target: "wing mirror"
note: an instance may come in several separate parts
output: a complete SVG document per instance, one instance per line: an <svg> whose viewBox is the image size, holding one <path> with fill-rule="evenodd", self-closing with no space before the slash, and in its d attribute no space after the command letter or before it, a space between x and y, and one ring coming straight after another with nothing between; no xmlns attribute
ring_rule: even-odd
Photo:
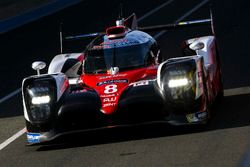
<svg viewBox="0 0 250 167"><path fill-rule="evenodd" d="M195 51L198 50L199 50L203 49L205 45L204 44L203 42L195 41L189 45L189 48Z"/></svg>
<svg viewBox="0 0 250 167"><path fill-rule="evenodd" d="M41 61L36 61L32 63L32 68L37 71L37 75L40 75L40 70L44 69L46 67L46 63Z"/></svg>

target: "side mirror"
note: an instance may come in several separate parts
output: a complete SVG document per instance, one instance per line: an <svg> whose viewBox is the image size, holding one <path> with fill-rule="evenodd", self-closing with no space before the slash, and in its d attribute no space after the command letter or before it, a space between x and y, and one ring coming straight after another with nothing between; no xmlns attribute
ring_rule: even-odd
<svg viewBox="0 0 250 167"><path fill-rule="evenodd" d="M46 63L41 61L37 61L32 63L32 68L37 71L37 75L40 75L40 70L44 69L46 67Z"/></svg>
<svg viewBox="0 0 250 167"><path fill-rule="evenodd" d="M205 45L204 44L203 42L195 41L189 45L189 48L195 51L203 49Z"/></svg>

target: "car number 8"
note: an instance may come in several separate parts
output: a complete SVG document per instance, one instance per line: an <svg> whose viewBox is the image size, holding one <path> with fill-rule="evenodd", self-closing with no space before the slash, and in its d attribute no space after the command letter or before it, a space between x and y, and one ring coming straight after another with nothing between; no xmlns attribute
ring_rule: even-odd
<svg viewBox="0 0 250 167"><path fill-rule="evenodd" d="M117 85L113 84L114 85L107 85L105 88L104 93L107 94L113 93L117 92Z"/></svg>

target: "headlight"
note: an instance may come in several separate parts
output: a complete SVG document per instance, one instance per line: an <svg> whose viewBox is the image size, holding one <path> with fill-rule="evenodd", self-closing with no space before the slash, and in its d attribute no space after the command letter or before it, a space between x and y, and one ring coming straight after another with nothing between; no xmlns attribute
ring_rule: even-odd
<svg viewBox="0 0 250 167"><path fill-rule="evenodd" d="M188 83L188 79L186 78L180 78L178 79L170 79L168 83L168 87L171 88L179 87L184 86L186 86Z"/></svg>
<svg viewBox="0 0 250 167"><path fill-rule="evenodd" d="M36 105L45 104L49 103L50 101L51 100L49 95L45 95L45 96L32 97L32 101L31 99L32 104Z"/></svg>
<svg viewBox="0 0 250 167"><path fill-rule="evenodd" d="M176 59L170 60L162 66L162 70L157 74L161 74L158 77L158 81L161 93L165 99L167 103L171 105L175 104L178 105L193 99L195 97L196 83L196 61L193 59L188 58L186 59Z"/></svg>
<svg viewBox="0 0 250 167"><path fill-rule="evenodd" d="M50 91L48 87L42 86L44 87L34 87L27 90L29 94L31 99L31 103L34 105L38 105L45 104L49 103L51 100L51 96L50 98L49 93Z"/></svg>
<svg viewBox="0 0 250 167"><path fill-rule="evenodd" d="M44 80L43 78L38 80L30 81L29 85L26 88L26 90L24 94L26 103L27 113L31 122L35 123L39 123L44 122L50 119L53 113L55 104L56 96L56 89L54 80L45 78Z"/></svg>

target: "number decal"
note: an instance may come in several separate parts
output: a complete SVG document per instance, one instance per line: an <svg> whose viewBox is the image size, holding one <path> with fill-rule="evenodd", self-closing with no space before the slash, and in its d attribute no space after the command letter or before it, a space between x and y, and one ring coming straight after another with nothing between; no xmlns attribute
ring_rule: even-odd
<svg viewBox="0 0 250 167"><path fill-rule="evenodd" d="M107 94L113 93L117 92L117 85L113 84L114 85L107 85L105 88L104 93Z"/></svg>

